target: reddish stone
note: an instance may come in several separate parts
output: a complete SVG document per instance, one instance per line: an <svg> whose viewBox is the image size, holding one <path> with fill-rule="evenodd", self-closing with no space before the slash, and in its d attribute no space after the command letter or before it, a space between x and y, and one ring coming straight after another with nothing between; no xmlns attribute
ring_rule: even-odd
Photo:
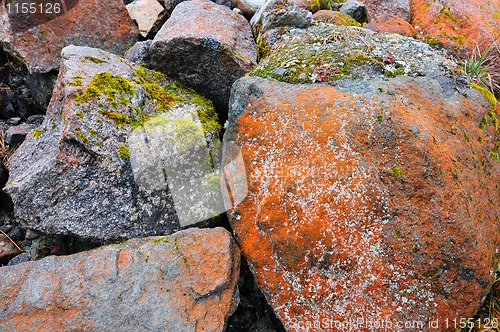
<svg viewBox="0 0 500 332"><path fill-rule="evenodd" d="M237 283L239 276L240 253L230 234L222 228L210 229L190 229L166 237L135 239L127 242L69 256L51 256L38 261L1 268L0 292L2 296L0 303L0 330L7 331L223 331L228 317L234 310L237 304Z"/></svg>
<svg viewBox="0 0 500 332"><path fill-rule="evenodd" d="M3 234L0 234L0 261L7 261L17 255L21 252L18 245L12 242L13 241Z"/></svg>
<svg viewBox="0 0 500 332"><path fill-rule="evenodd" d="M474 1L460 0L442 0L434 2L425 0L411 0L411 8L412 24L419 32L416 36L422 40L436 44L441 43L448 49L459 52L470 50L478 40L491 40L500 35L500 2L483 0Z"/></svg>
<svg viewBox="0 0 500 332"><path fill-rule="evenodd" d="M229 126L224 140L240 147L246 170L248 193L245 199L229 212L232 227L260 287L288 331L374 331L366 325L340 328L332 320L344 321L362 319L366 322L421 322L417 331L453 331L453 326L443 327L444 322L472 316L490 287L495 275L500 237L499 227L500 173L495 131L497 111L475 89L467 89L468 98L457 92L452 79L398 76L389 80L362 81L367 85L345 84L341 90L327 85L293 85L268 79L246 77L238 80L233 87ZM440 328L430 328L428 324L438 319ZM394 325L375 331L395 331Z"/></svg>
<svg viewBox="0 0 500 332"><path fill-rule="evenodd" d="M26 64L29 71L43 73L58 69L61 61L60 55L62 48L69 45L88 46L99 48L117 54L123 53L137 41L139 32L129 15L122 0L89 0L71 1L65 0L72 5L65 14L58 16L43 24L38 24L30 19L25 22L31 26L19 26L20 18L17 16L12 18L11 22L4 6L0 6L0 36L5 48L22 59Z"/></svg>

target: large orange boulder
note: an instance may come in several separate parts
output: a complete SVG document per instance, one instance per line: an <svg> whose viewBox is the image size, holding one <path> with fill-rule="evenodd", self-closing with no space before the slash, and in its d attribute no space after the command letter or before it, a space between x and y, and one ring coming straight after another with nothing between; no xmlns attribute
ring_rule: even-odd
<svg viewBox="0 0 500 332"><path fill-rule="evenodd" d="M239 147L246 171L247 195L228 214L238 242L254 273L258 284L288 331L372 331L378 325L377 331L453 331L459 319L472 316L490 287L495 275L500 237L499 226L499 202L498 111L482 94L453 78L453 73L434 71L421 76L394 75L378 76L367 69L378 64L364 64L366 77L355 77L356 65L338 70L337 80L329 80L335 72L335 52L321 70L331 72L322 79L330 84L291 84L267 78L245 77L235 83L232 91L229 126L224 138L226 145L234 147L225 153L226 163L235 158L234 146ZM278 77L272 56L252 73ZM383 38L364 36L348 40L354 45L356 40L375 46ZM298 35L292 40L295 59L301 59L297 39L307 40L307 36ZM424 60L431 67L440 61L438 57L430 55ZM347 42L338 36L329 43L342 45ZM281 81L294 79L282 71ZM408 57L407 62L417 65L418 60ZM230 183L232 173L228 171L225 179ZM329 44L319 44L325 53Z"/></svg>

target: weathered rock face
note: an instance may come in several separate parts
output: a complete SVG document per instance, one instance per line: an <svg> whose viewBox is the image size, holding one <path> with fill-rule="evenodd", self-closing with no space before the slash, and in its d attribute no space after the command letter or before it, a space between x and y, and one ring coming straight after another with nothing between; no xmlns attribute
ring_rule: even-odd
<svg viewBox="0 0 500 332"><path fill-rule="evenodd" d="M9 15L4 6L0 6L0 18L2 22L0 29L1 41L6 49L24 62L30 72L45 73L59 68L62 48L71 44L95 47L115 53L122 53L136 42L139 35L139 32L128 14L124 4L121 0L91 0L87 1L64 1L67 7L62 9L60 13L52 15L39 15L23 16L14 12Z"/></svg>
<svg viewBox="0 0 500 332"><path fill-rule="evenodd" d="M219 125L215 111L208 101L194 92L181 87L161 74L137 67L114 55L97 49L71 46L64 49L61 70L52 100L42 126L31 133L9 161L10 179L5 190L13 199L16 213L25 227L51 234L72 234L85 238L104 240L171 233L183 226L210 218L220 213L211 202L221 195L213 188L218 180L217 174L205 173L216 167L211 160L212 155L205 145L217 143ZM186 178L192 182L186 188ZM195 195L195 201L189 201Z"/></svg>
<svg viewBox="0 0 500 332"><path fill-rule="evenodd" d="M257 38L270 29L285 26L304 28L310 25L312 18L312 13L304 9L297 6L292 2L288 0L271 0L265 2L257 11L250 21L252 28L253 35Z"/></svg>
<svg viewBox="0 0 500 332"><path fill-rule="evenodd" d="M166 237L132 240L120 245L115 245L73 255L60 257L50 256L39 261L1 268L3 278L0 287L2 298L0 305L0 329L14 331L28 330L53 331L187 331L223 331L226 320L238 303L238 292L236 286L239 274L240 253L230 234L221 228L207 230L191 229Z"/></svg>
<svg viewBox="0 0 500 332"><path fill-rule="evenodd" d="M176 7L168 21L162 27L156 36L150 49L151 59L151 67L178 79L213 101L217 108L226 108L229 100L230 87L234 81L245 74L256 61L256 47L247 21L240 15L233 12L227 7L204 0L184 1Z"/></svg>
<svg viewBox="0 0 500 332"><path fill-rule="evenodd" d="M345 76L336 80L336 88L328 85L294 85L269 79L246 77L234 83L230 105L229 125L224 140L240 147L246 169L248 193L245 199L229 212L232 227L259 285L287 330L316 331L370 331L370 324L390 322L376 331L394 331L398 322L419 322L418 331L429 331L429 321L439 319L441 328L446 318L470 317L479 306L494 277L500 238L498 217L499 181L497 110L476 90L460 87L467 97L458 92L453 78L445 76L447 70L429 70L438 76L409 76L358 78L345 71ZM440 58L434 55L425 58L430 68L439 67ZM366 41L369 45L382 37L378 35L371 39L350 39L348 44ZM334 69L338 60L334 54L322 68ZM288 61L303 61L296 53L289 53ZM361 318L363 322L355 326L344 325ZM226 151L225 160L234 158ZM419 61L408 57L408 64Z"/></svg>
<svg viewBox="0 0 500 332"><path fill-rule="evenodd" d="M12 258L20 253L19 247L14 243L8 237L3 234L0 234L0 262L4 262L5 263L9 261Z"/></svg>
<svg viewBox="0 0 500 332"><path fill-rule="evenodd" d="M370 23L369 27L375 30L379 31L404 34L414 36L414 30L410 23L411 19L410 2L409 0L366 0L365 3L367 9L368 19Z"/></svg>
<svg viewBox="0 0 500 332"><path fill-rule="evenodd" d="M143 37L146 37L155 33L159 30L162 24L166 19L166 12L162 5L156 0L136 0L126 6L128 12L130 16L137 24L140 32Z"/></svg>
<svg viewBox="0 0 500 332"><path fill-rule="evenodd" d="M472 49L478 40L490 41L500 34L500 22L499 18L500 4L494 1L474 1L462 0L456 1L444 0L436 1L416 0L412 1L398 0L365 0L368 11L369 27L378 31L400 33L413 36L431 44L442 45L449 50L460 53L466 53Z"/></svg>

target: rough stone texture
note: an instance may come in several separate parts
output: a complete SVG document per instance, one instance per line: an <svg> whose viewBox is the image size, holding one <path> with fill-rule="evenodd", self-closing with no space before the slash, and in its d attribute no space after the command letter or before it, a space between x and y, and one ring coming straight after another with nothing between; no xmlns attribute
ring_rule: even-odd
<svg viewBox="0 0 500 332"><path fill-rule="evenodd" d="M338 11L326 10L320 10L315 12L312 17L314 20L321 21L326 23L330 23L342 26L359 26L360 24L350 16L346 14L342 13Z"/></svg>
<svg viewBox="0 0 500 332"><path fill-rule="evenodd" d="M246 198L229 212L231 225L260 287L288 331L310 326L307 331L371 331L365 324L351 328L335 324L333 320L346 321L398 322L417 321L424 325L417 331L429 331L428 321L470 317L480 305L495 276L500 238L498 215L499 183L497 116L500 109L496 109L475 89L460 87L466 96L459 93L451 71L430 69L427 76L357 77L338 79L335 88L326 84L294 85L264 78L246 77L234 83L230 103L229 125L223 140L239 146L245 164L248 190ZM427 57L425 63L439 68L440 56ZM302 59L289 51L287 61ZM406 61L419 67L419 63L409 55ZM228 162L235 157L226 151L224 161ZM332 69L338 59L333 55L330 59ZM376 331L395 331L394 326Z"/></svg>
<svg viewBox="0 0 500 332"><path fill-rule="evenodd" d="M359 22L365 22L367 21L367 17L366 8L364 4L355 0L348 0L341 6L339 10L341 12L350 16Z"/></svg>
<svg viewBox="0 0 500 332"><path fill-rule="evenodd" d="M245 17L250 18L252 17L259 8L261 6L266 2L263 0L234 0L234 5L235 3L236 8L240 9Z"/></svg>
<svg viewBox="0 0 500 332"><path fill-rule="evenodd" d="M236 285L238 280L240 257L239 250L228 232L221 228L207 230L191 229L166 237L131 240L121 245L115 245L73 255L60 257L50 256L39 261L1 268L2 280L0 287L2 298L0 305L0 329L11 331L35 330L42 331L223 331L226 320L238 303Z"/></svg>
<svg viewBox="0 0 500 332"><path fill-rule="evenodd" d="M410 1L406 0L367 0L364 2L367 9L367 13L369 25L366 27L377 31L397 33L412 36L416 33L410 23L411 18L410 5Z"/></svg>
<svg viewBox="0 0 500 332"><path fill-rule="evenodd" d="M136 0L126 6L128 12L130 16L137 24L140 32L143 37L146 37L153 34L157 32L166 19L166 12L162 5L156 0Z"/></svg>
<svg viewBox="0 0 500 332"><path fill-rule="evenodd" d="M213 101L216 108L223 109L227 108L231 86L234 81L245 74L256 61L256 49L249 25L245 18L233 12L229 8L202 0L184 1L176 7L170 18L163 26L156 36L150 49L151 59L151 67L178 79Z"/></svg>
<svg viewBox="0 0 500 332"><path fill-rule="evenodd" d="M413 0L411 4L412 12L412 22L415 27L419 27L417 36L422 39L427 41L440 42L447 48L458 52L472 48L477 40L491 40L500 36L500 21L499 17L500 9L500 3L497 1L488 1L484 0L474 1L460 0L456 1L442 0L435 2L430 2L422 0Z"/></svg>
<svg viewBox="0 0 500 332"><path fill-rule="evenodd" d="M97 47L115 53L122 53L136 42L139 34L138 30L128 15L124 3L120 0L102 0L70 1L66 0L68 11L52 17L46 15L25 18L15 15L11 21L4 6L0 6L0 37L5 49L16 55L26 64L30 72L45 73L59 68L60 60L60 55L62 48L70 44Z"/></svg>
<svg viewBox="0 0 500 332"><path fill-rule="evenodd" d="M37 105L44 110L46 110L50 101L55 84L59 73L55 72L54 72L40 74L38 73L28 73L26 77L26 84L33 98Z"/></svg>
<svg viewBox="0 0 500 332"><path fill-rule="evenodd" d="M0 234L0 262L7 262L12 258L20 253L19 249L16 246L8 237L3 234Z"/></svg>
<svg viewBox="0 0 500 332"><path fill-rule="evenodd" d="M254 36L257 38L268 30L278 27L287 26L302 28L304 28L310 25L312 18L312 13L304 9L298 7L292 2L288 0L270 0L265 2L265 4L261 6L252 18L250 22Z"/></svg>
<svg viewBox="0 0 500 332"><path fill-rule="evenodd" d="M64 50L60 73L53 97L42 126L29 135L9 161L10 178L5 190L13 199L16 213L24 227L50 234L73 234L81 237L103 240L168 234L188 224L211 218L212 205L202 203L217 196L217 191L210 192L201 188L214 181L192 167L196 165L210 169L206 142L217 143L217 115L207 100L158 73L149 72L107 52L87 47L68 46ZM178 202L186 204L182 199L193 197L197 192L203 196L199 200L191 202L188 221L180 219ZM171 194L173 190L179 191L187 177L192 181L188 189L174 198Z"/></svg>
<svg viewBox="0 0 500 332"><path fill-rule="evenodd" d="M150 60L150 56L149 49L152 43L152 40L142 41L138 42L133 46L124 54L124 58L131 61L139 64L143 64L144 66L149 67Z"/></svg>
<svg viewBox="0 0 500 332"><path fill-rule="evenodd" d="M26 123L22 123L22 124L15 126L13 126L6 130L3 139L4 137L4 142L9 146L15 146L21 144L24 140L30 131L37 127L35 126L37 125Z"/></svg>
<svg viewBox="0 0 500 332"><path fill-rule="evenodd" d="M306 83L327 82L334 85L347 78L353 79L360 78L367 80L371 78L377 78L381 79L404 74L411 76L438 75L447 75L450 70L456 70L457 64L446 58L445 50L438 53L425 43L415 39L394 34L383 34L357 27L339 27L335 25L318 22L306 30L291 30L283 34L266 36L266 40L271 46L267 56L255 67L251 73L257 76L270 77L290 83Z"/></svg>

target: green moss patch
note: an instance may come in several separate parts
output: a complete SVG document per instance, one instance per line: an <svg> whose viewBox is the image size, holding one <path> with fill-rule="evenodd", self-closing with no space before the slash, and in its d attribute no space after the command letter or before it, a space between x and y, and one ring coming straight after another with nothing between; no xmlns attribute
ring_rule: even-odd
<svg viewBox="0 0 500 332"><path fill-rule="evenodd" d="M391 168L392 172L395 177L401 177L403 173L401 169L401 168L397 167L399 166L395 166Z"/></svg>
<svg viewBox="0 0 500 332"><path fill-rule="evenodd" d="M33 131L33 136L37 139L43 134L47 131L45 129L35 128Z"/></svg>
<svg viewBox="0 0 500 332"><path fill-rule="evenodd" d="M118 76L116 76L108 72L104 72L95 75L85 90L78 91L73 98L78 106L86 102L97 100L100 96L104 96L106 100L112 104L117 104L119 99L118 98L125 95L129 97L135 95L135 89L133 84L125 78Z"/></svg>
<svg viewBox="0 0 500 332"><path fill-rule="evenodd" d="M179 153L182 154L186 153L192 148L200 145L203 146L205 145L205 138L204 133L202 127L198 125L190 119L186 118L177 118L172 120L173 124L173 130L176 137L172 139L172 143L177 144Z"/></svg>
<svg viewBox="0 0 500 332"><path fill-rule="evenodd" d="M128 147L123 145L120 145L118 148L117 153L119 158L124 159L129 159L130 157L130 151Z"/></svg>

